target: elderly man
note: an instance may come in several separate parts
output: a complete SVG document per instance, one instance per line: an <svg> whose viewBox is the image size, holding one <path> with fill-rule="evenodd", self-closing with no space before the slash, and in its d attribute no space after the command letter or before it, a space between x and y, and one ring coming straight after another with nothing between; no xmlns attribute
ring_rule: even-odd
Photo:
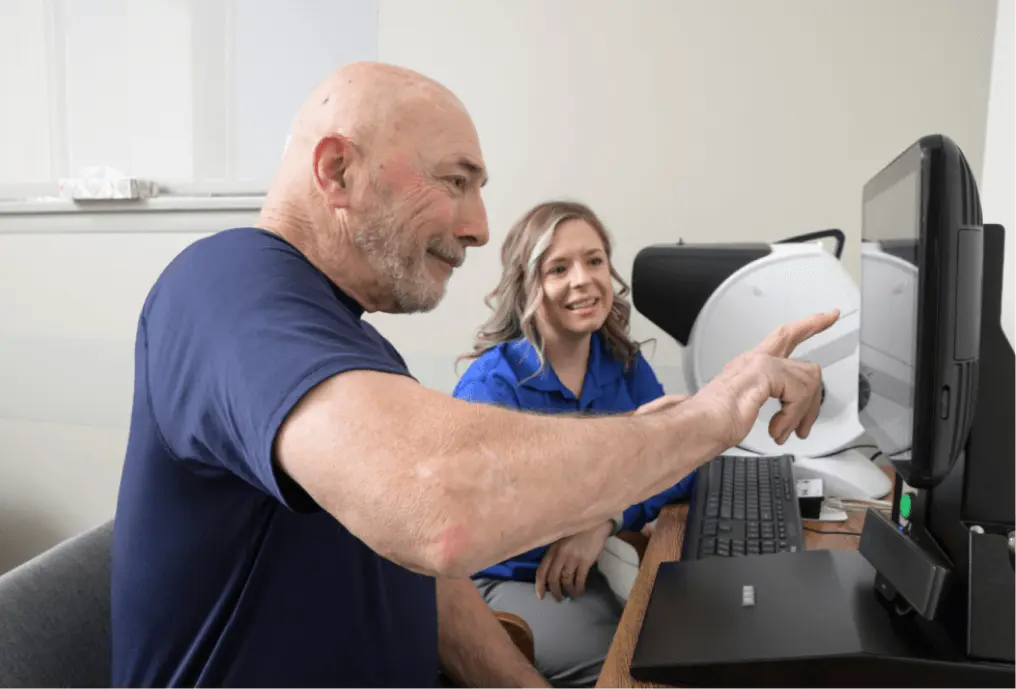
<svg viewBox="0 0 1016 689"><path fill-rule="evenodd" d="M745 436L764 402L774 396L784 403L770 430L777 439L808 432L817 414L820 383L816 367L786 358L800 341L834 322L832 313L787 326L735 361L705 389L687 400L665 399L633 416L592 420L528 415L459 401L416 384L394 347L360 318L365 311L420 312L434 308L469 247L486 244L489 231L480 191L487 177L474 126L462 104L442 86L411 71L370 63L343 67L317 87L296 118L290 142L256 228L229 229L192 244L165 269L143 305L137 333L133 412L116 516L112 586L114 685L433 686L442 670L457 684L547 684L517 651L466 577L497 561L591 526L672 484Z"/></svg>

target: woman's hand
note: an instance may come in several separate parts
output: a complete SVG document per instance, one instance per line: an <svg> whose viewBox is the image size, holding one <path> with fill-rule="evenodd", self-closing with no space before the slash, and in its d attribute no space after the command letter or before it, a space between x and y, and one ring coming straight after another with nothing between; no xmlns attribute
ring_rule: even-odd
<svg viewBox="0 0 1016 689"><path fill-rule="evenodd" d="M561 539L552 544L544 554L536 573L535 585L537 597L542 600L548 587L554 599L560 602L566 597L578 597L584 593L588 573L603 550L607 539L611 534L614 526L612 521L606 521L597 525L590 529Z"/></svg>

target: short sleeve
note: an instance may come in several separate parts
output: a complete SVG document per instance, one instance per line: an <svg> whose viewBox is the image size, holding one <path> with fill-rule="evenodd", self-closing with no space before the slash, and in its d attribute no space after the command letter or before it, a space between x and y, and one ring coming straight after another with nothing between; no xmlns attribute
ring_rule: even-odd
<svg viewBox="0 0 1016 689"><path fill-rule="evenodd" d="M149 405L167 449L178 459L213 469L226 469L296 511L316 508L304 491L277 469L273 454L274 439L286 416L312 388L338 373L358 369L409 375L401 361L394 357L389 345L361 319L355 303L343 295L293 247L268 233L231 231L193 244L169 266L150 295L142 315L146 346Z"/></svg>
<svg viewBox="0 0 1016 689"><path fill-rule="evenodd" d="M665 392L661 384L657 378L651 366L641 353L638 353L632 364L633 368L631 381L632 399L638 407L663 396Z"/></svg>
<svg viewBox="0 0 1016 689"><path fill-rule="evenodd" d="M491 374L483 375L474 375L472 366L455 387L453 396L466 401L490 404L515 409L521 408L520 401L516 392L511 384L499 377ZM477 367L479 362L473 364L473 367Z"/></svg>

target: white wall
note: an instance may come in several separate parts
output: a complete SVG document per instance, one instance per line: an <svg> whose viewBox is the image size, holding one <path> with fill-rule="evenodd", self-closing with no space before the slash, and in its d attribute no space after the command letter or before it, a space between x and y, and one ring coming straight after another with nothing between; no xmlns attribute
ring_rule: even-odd
<svg viewBox="0 0 1016 689"><path fill-rule="evenodd" d="M257 199L216 199L192 201L189 211L169 210L182 204L166 200L152 202L150 211L64 212L70 204L49 204L50 213L10 214L0 205L0 573L68 536L108 519L113 513L129 423L133 377L133 345L138 316L146 294L168 260L194 240L224 227L254 223L257 216Z"/></svg>
<svg viewBox="0 0 1016 689"><path fill-rule="evenodd" d="M55 193L55 180L96 164L202 192L267 187L294 113L313 85L339 63L376 57L377 3L369 0L0 0L0 200L22 189L31 195ZM72 210L64 203L0 204L0 572L72 534L110 518L113 512L129 420L133 374L132 347L140 304L162 267L185 245L209 232L256 221L258 199L162 199L140 212Z"/></svg>
<svg viewBox="0 0 1016 689"><path fill-rule="evenodd" d="M983 173L980 186L984 222L1002 224L1006 229L1006 255L1004 271L1002 310L1002 326L1010 342L1016 344L1014 337L1014 319L1016 308L1014 297L1016 254L1016 163L1014 162L1016 110L1014 106L1014 63L1016 59L1014 52L1014 27L1016 23L1016 2L1012 0L998 0L998 11L994 37Z"/></svg>
<svg viewBox="0 0 1016 689"><path fill-rule="evenodd" d="M486 314L481 297L496 284L499 244L512 221L534 203L562 194L586 200L604 219L616 238L618 268L627 278L636 252L647 244L677 241L773 240L820 228L839 227L848 234L847 265L856 275L862 183L923 134L948 133L966 153L975 171L982 168L994 0L926 0L818 2L812 0L716 1L515 0L503 2L384 0L379 7L379 58L421 70L443 81L461 97L476 121L492 179L485 194L492 228L491 248L473 251L453 281L449 296L435 314L419 317L375 317L425 383L449 391L456 381L449 354L464 352ZM684 389L678 345L636 313L632 327L637 338L657 337L654 365L669 390Z"/></svg>
<svg viewBox="0 0 1016 689"><path fill-rule="evenodd" d="M453 356L470 348L472 334L486 315L481 297L494 285L499 244L509 224L531 204L555 195L589 201L613 230L622 274L642 246L659 241L770 240L816 228L841 227L850 237L848 264L856 270L861 184L916 137L936 130L950 135L964 148L974 169L982 170L994 1L985 0L856 0L846 3L794 0L686 2L667 0L459 0L379 0L378 57L418 69L445 82L463 99L477 123L493 180L485 194L492 225L492 244L474 252L453 281L447 301L425 317L372 317L403 352L423 383L448 391L454 384ZM254 210L9 216L0 208L0 570L112 515L129 414L134 326L141 301L159 270L179 248L210 231L252 221ZM659 338L653 362L670 390L682 388L678 347L637 315L634 334ZM279 51L273 74L302 77L321 69L319 53ZM32 155L52 156L42 135L23 145L0 125L0 142L23 159L12 168L28 167ZM4 93L25 94L38 86L39 74L25 76L0 59L0 77L17 86ZM194 159L221 160L228 151L194 148ZM192 93L210 95L208 85L195 84ZM248 158L263 163L263 150ZM19 110L22 125L33 118Z"/></svg>

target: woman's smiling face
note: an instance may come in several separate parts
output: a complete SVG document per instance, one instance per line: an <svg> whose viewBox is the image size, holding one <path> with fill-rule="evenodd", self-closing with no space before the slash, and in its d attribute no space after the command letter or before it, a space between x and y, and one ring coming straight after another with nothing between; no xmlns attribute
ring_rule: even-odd
<svg viewBox="0 0 1016 689"><path fill-rule="evenodd" d="M597 230L583 219L571 219L561 223L554 231L553 240L540 262L541 280L544 296L536 315L538 331L546 338L562 337L569 338L590 334L598 330L604 325L612 307L613 295L610 263L604 242Z"/></svg>

